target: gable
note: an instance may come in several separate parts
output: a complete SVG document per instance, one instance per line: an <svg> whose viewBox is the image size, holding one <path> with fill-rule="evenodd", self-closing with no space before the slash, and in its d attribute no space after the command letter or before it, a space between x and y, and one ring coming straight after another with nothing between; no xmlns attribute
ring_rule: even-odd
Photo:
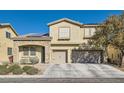
<svg viewBox="0 0 124 93"><path fill-rule="evenodd" d="M15 34L15 36L18 36L17 32L15 31L15 29L9 24L8 23L6 24L6 23L0 24L0 28L2 28L2 29L8 29L8 31L10 31L11 33L13 32ZM11 31L13 31L11 32Z"/></svg>
<svg viewBox="0 0 124 93"><path fill-rule="evenodd" d="M11 33L11 37L15 37L18 36L16 32L12 30L14 29L10 28L12 27L6 26L7 27L3 26L5 27L0 27L2 32L1 35L1 37L5 37L6 36L6 32L7 32Z"/></svg>
<svg viewBox="0 0 124 93"><path fill-rule="evenodd" d="M55 25L60 23L65 22L75 25L80 26L81 28L82 24L76 21L70 19L64 18L56 21L54 21L50 23L48 23L48 27L49 26Z"/></svg>

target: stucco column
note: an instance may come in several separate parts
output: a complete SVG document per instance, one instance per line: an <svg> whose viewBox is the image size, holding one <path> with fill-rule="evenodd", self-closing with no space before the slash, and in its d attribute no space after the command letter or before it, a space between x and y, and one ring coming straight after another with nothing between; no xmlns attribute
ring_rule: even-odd
<svg viewBox="0 0 124 93"><path fill-rule="evenodd" d="M68 63L71 63L72 59L71 61L71 49L68 49Z"/></svg>
<svg viewBox="0 0 124 93"><path fill-rule="evenodd" d="M13 58L14 62L19 63L19 49L17 44L16 43L15 41L14 43L13 54Z"/></svg>
<svg viewBox="0 0 124 93"><path fill-rule="evenodd" d="M49 46L45 46L45 63L49 63L50 61L50 50Z"/></svg>

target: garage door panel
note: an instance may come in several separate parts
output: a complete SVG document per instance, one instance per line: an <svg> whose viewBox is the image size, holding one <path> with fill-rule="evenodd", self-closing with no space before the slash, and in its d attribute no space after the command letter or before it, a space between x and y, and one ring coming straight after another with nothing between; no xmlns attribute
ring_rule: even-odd
<svg viewBox="0 0 124 93"><path fill-rule="evenodd" d="M101 63L103 59L102 52L103 51L89 50L90 51L82 50L73 50L72 53L72 62L75 63Z"/></svg>
<svg viewBox="0 0 124 93"><path fill-rule="evenodd" d="M66 63L66 51L53 51L53 63L59 63L57 64L62 63Z"/></svg>

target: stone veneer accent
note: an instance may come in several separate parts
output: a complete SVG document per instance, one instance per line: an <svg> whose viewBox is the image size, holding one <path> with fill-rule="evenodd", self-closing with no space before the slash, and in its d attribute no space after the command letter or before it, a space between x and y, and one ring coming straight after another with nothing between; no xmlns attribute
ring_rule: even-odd
<svg viewBox="0 0 124 93"><path fill-rule="evenodd" d="M49 63L50 61L50 41L30 41L32 40L25 41L21 40L21 41L14 40L14 45L13 52L14 62L19 62L19 46L30 45L44 46L45 48L45 63Z"/></svg>

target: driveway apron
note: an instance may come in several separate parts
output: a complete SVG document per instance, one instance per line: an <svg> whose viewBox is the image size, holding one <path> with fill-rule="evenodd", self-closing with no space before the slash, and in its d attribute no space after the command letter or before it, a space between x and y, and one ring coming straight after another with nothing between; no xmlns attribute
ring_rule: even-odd
<svg viewBox="0 0 124 93"><path fill-rule="evenodd" d="M124 78L124 72L121 71L111 66L103 64L51 64L46 70L43 74L43 76L41 77L46 78Z"/></svg>

